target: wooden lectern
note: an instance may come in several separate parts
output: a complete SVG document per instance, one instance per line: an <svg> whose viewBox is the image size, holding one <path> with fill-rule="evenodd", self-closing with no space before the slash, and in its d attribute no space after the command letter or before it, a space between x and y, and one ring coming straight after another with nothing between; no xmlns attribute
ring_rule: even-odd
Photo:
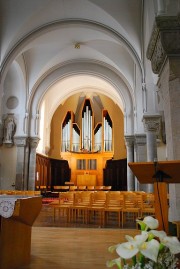
<svg viewBox="0 0 180 269"><path fill-rule="evenodd" d="M128 163L129 166L134 174L137 178L141 184L154 184L155 206L155 217L158 219L159 223L159 228L160 230L164 230L167 234L169 233L168 224L168 206L169 208L168 202L167 191L168 188L167 183L180 183L180 178L179 174L180 168L180 161L160 161L158 162L140 162Z"/></svg>
<svg viewBox="0 0 180 269"><path fill-rule="evenodd" d="M31 246L31 229L33 224L41 209L42 204L42 200L41 196L25 197L16 200L15 205L14 212L12 216L8 218L0 217L0 269L12 269L19 268L20 266L28 264L30 262Z"/></svg>

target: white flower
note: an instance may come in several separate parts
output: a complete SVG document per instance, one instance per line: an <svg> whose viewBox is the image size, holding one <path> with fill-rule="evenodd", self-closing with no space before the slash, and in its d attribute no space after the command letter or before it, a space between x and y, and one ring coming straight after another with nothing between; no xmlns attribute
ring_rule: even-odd
<svg viewBox="0 0 180 269"><path fill-rule="evenodd" d="M138 247L136 246L137 245L131 242L126 242L121 244L117 247L116 251L119 256L124 259L129 259L136 255L139 251Z"/></svg>
<svg viewBox="0 0 180 269"><path fill-rule="evenodd" d="M138 247L147 240L148 236L148 232L142 231L143 232L139 235L134 236L136 237L132 237L128 235L125 236L125 238L126 238L128 242L132 242L134 244Z"/></svg>
<svg viewBox="0 0 180 269"><path fill-rule="evenodd" d="M158 255L159 251L159 247L160 243L157 240L153 239L151 241L145 242L140 246L140 251L146 258L150 258L149 259L154 261L155 263L157 260Z"/></svg>
<svg viewBox="0 0 180 269"><path fill-rule="evenodd" d="M167 236L166 232L164 231L151 230L149 233L154 235L154 236L159 238L160 240L160 241L165 237Z"/></svg>
<svg viewBox="0 0 180 269"><path fill-rule="evenodd" d="M153 229L158 228L158 220L150 216L146 216L143 221L138 221L141 227L141 233L133 237L128 235L125 236L128 242L119 244L109 247L109 251L113 252L115 249L120 258L107 262L107 267L112 267L115 265L120 269L152 269L158 266L157 268L172 269L177 269L177 259L174 255L180 253L180 243L177 237L168 236L164 231L157 231ZM129 264L129 259L131 260Z"/></svg>
<svg viewBox="0 0 180 269"><path fill-rule="evenodd" d="M170 236L165 236L162 240L161 238L161 243L167 247L168 247L171 253L174 254L178 254L180 251L180 243L178 239L176 238L178 237Z"/></svg>
<svg viewBox="0 0 180 269"><path fill-rule="evenodd" d="M114 252L115 249L116 251L116 247L117 248L119 244L115 244L117 245L113 245L108 248L108 251L112 253Z"/></svg>
<svg viewBox="0 0 180 269"><path fill-rule="evenodd" d="M146 216L143 220L143 221L147 226L148 228L153 229L157 229L159 225L159 224L158 220L150 216Z"/></svg>
<svg viewBox="0 0 180 269"><path fill-rule="evenodd" d="M114 267L112 266L117 265L119 269L120 267L121 269L121 259L119 256L119 258L111 260L106 262L106 266L109 268Z"/></svg>

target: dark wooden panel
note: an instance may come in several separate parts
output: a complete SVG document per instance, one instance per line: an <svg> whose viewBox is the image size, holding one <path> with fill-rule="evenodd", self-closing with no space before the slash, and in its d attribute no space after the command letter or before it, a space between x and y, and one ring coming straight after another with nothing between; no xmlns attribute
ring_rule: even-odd
<svg viewBox="0 0 180 269"><path fill-rule="evenodd" d="M106 166L104 170L103 169L104 181L104 185L107 186L112 186L112 190L127 190L127 159L121 159L119 160L109 160L106 162Z"/></svg>
<svg viewBox="0 0 180 269"><path fill-rule="evenodd" d="M65 183L66 181L70 181L71 172L69 166L68 161L64 160L50 159L51 167L51 187L55 186L56 185L65 185Z"/></svg>

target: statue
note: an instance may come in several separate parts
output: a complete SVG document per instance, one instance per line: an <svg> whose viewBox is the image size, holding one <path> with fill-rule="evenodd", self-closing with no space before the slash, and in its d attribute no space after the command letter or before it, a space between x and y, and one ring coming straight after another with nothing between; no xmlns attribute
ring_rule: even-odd
<svg viewBox="0 0 180 269"><path fill-rule="evenodd" d="M12 143L13 136L15 131L15 123L13 118L12 117L8 117L5 119L4 126L4 138L3 142L6 143Z"/></svg>

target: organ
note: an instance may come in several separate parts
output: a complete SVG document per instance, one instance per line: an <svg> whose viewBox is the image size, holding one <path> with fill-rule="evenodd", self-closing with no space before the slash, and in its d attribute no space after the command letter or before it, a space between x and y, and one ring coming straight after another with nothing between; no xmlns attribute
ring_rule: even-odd
<svg viewBox="0 0 180 269"><path fill-rule="evenodd" d="M78 115L73 113L72 111L67 111L62 124L61 155L63 159L67 160L69 164L71 171L71 179L76 185L77 181L77 176L85 174L96 175L96 181L97 185L103 185L103 169L105 166L107 160L112 159L113 155L113 124L110 116L107 110L103 108L97 113L94 108L92 103L90 99L86 98L83 103L80 111Z"/></svg>

